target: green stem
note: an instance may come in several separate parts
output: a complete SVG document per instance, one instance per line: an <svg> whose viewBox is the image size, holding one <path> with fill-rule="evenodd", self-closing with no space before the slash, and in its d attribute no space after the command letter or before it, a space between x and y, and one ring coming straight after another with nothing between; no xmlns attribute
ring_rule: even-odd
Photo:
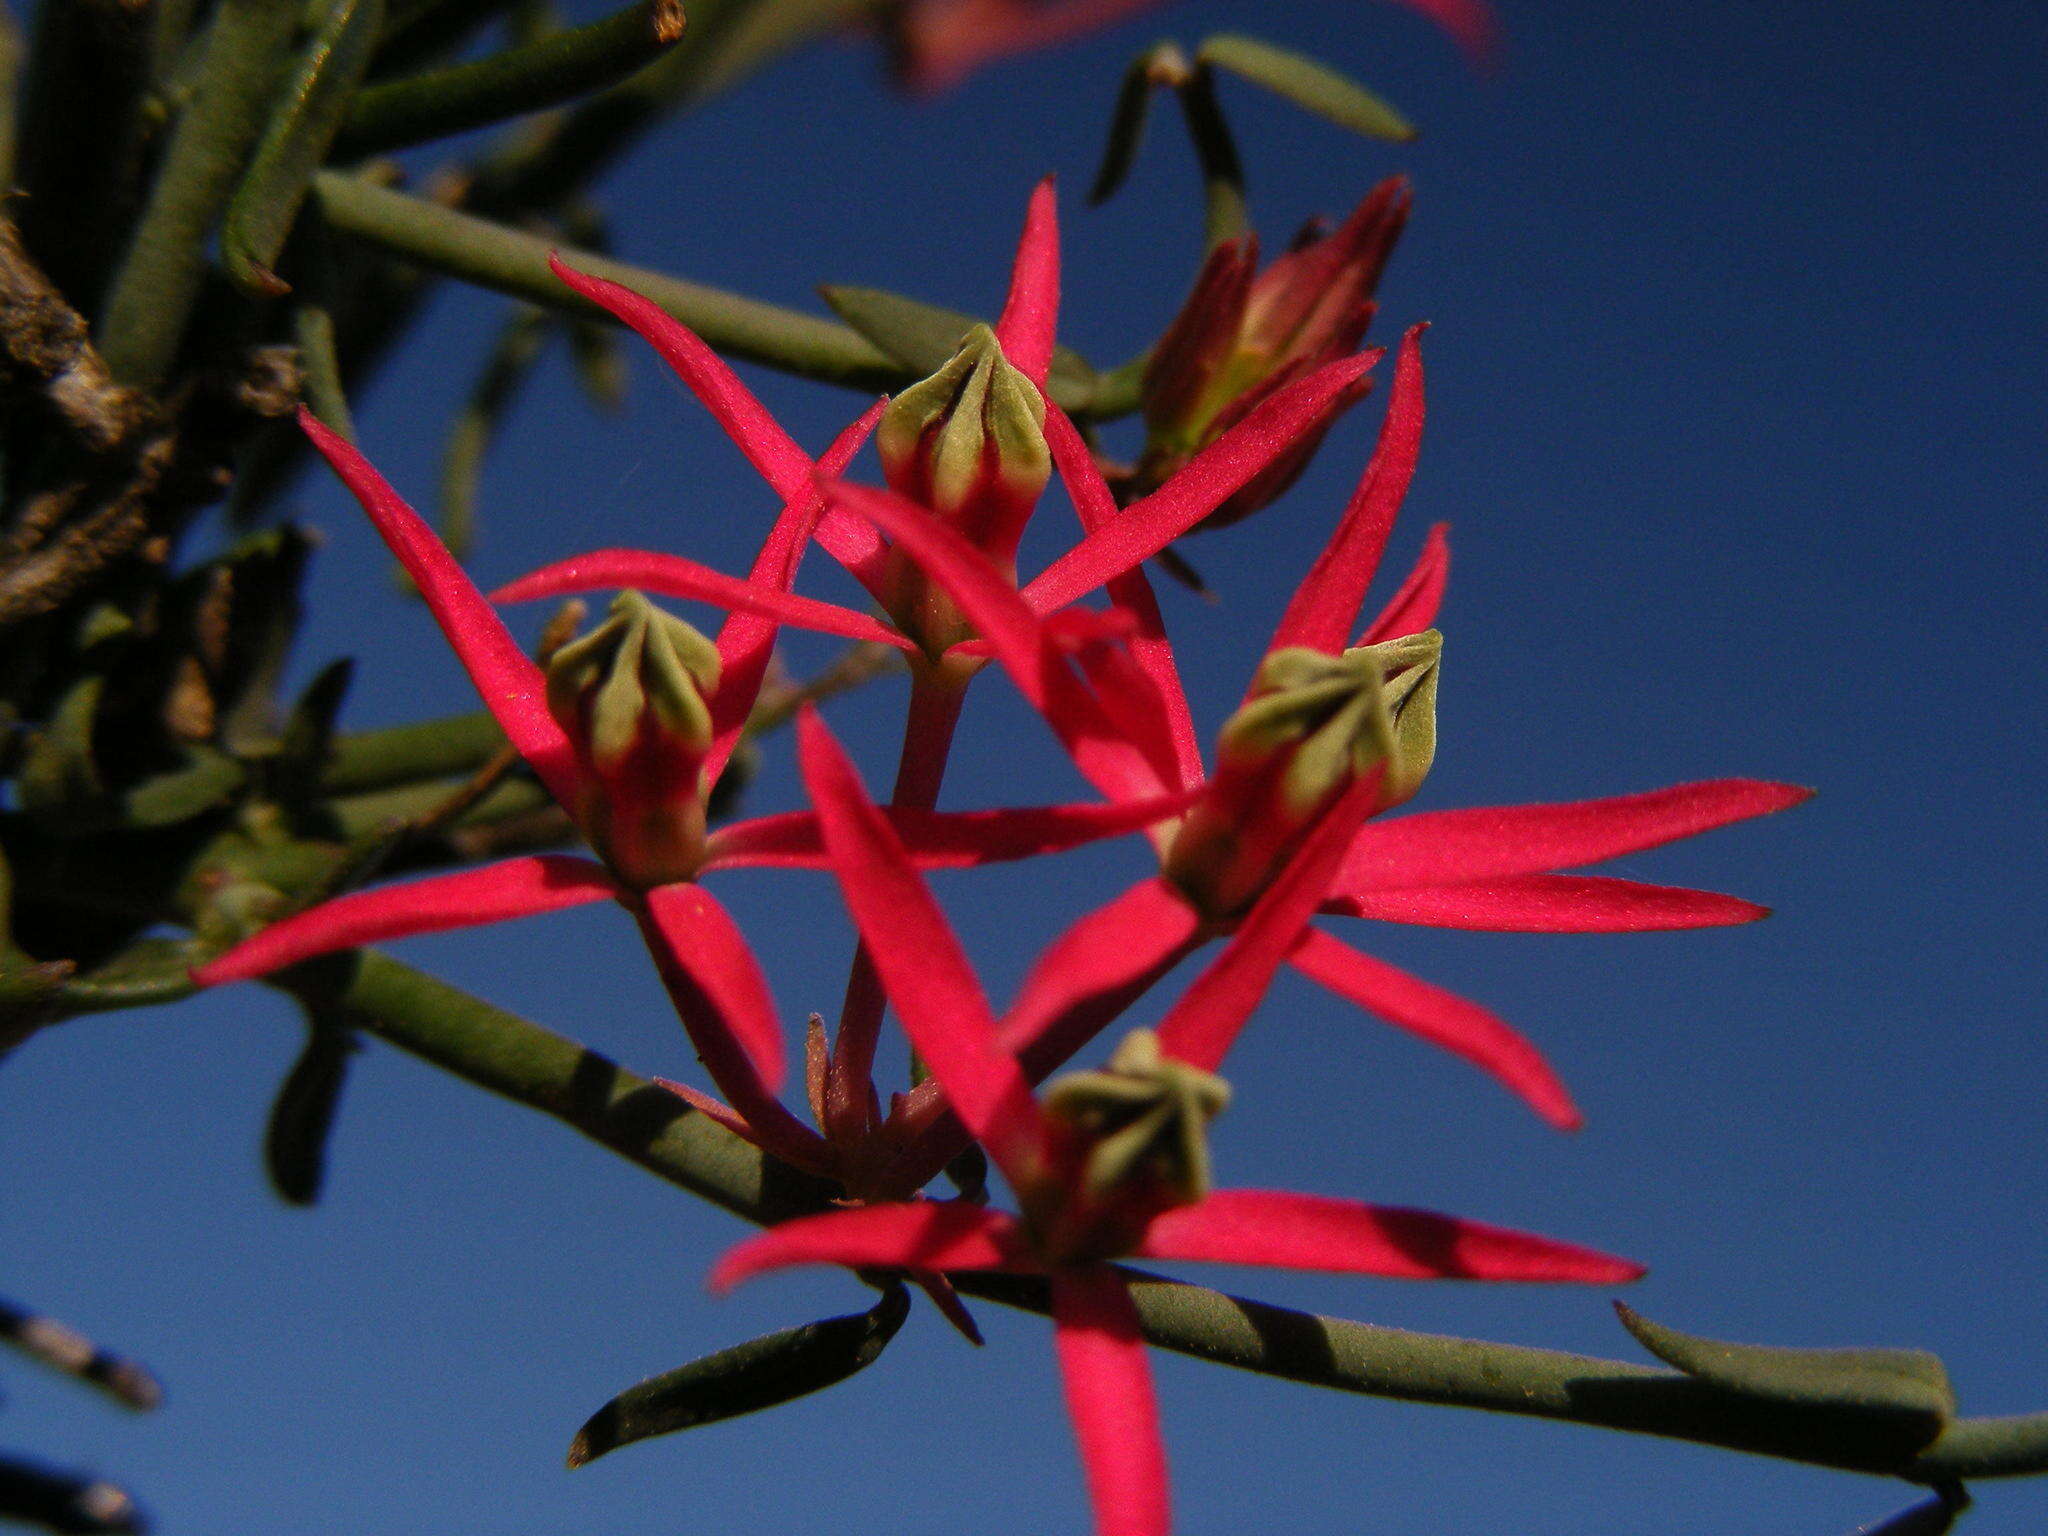
<svg viewBox="0 0 2048 1536"><path fill-rule="evenodd" d="M315 190L329 224L336 230L373 243L421 265L520 298L582 316L607 319L606 313L563 286L547 268L551 242L344 174L325 170L316 177ZM907 383L902 367L846 326L570 248L558 253L574 267L629 286L687 325L718 351L816 380L875 392Z"/></svg>
<svg viewBox="0 0 2048 1536"><path fill-rule="evenodd" d="M1877 1459L1859 1425L1833 1415L1775 1407L1664 1369L1568 1353L1417 1333L1298 1312L1135 1274L1131 1287L1147 1340L1160 1348L1268 1375L1362 1394L1501 1412L1674 1438L1824 1466L1891 1475L1922 1483L2048 1473L2048 1414L1955 1420L1918 1454ZM336 1000L369 1016L374 1033L457 1076L550 1115L662 1177L750 1221L766 1224L822 1208L833 1192L786 1169L669 1094L594 1052L381 955L369 953L336 961L326 981ZM1044 1282L1026 1277L956 1274L961 1291L1027 1310L1048 1310Z"/></svg>
<svg viewBox="0 0 2048 1536"><path fill-rule="evenodd" d="M292 0L222 0L208 31L198 93L179 121L141 219L114 280L99 336L103 357L118 380L142 387L155 386L169 373L207 265L207 241L262 128L281 63L292 40L300 9Z"/></svg>
<svg viewBox="0 0 2048 1536"><path fill-rule="evenodd" d="M683 10L677 0L636 0L635 4L608 17L473 62L370 88L357 95L334 146L335 159L361 158L548 108L610 85L659 59L683 34Z"/></svg>

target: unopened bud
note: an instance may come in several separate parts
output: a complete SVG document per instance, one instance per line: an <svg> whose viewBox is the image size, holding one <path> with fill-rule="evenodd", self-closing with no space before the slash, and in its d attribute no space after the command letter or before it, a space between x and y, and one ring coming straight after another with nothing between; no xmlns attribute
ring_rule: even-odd
<svg viewBox="0 0 2048 1536"><path fill-rule="evenodd" d="M1213 920L1233 918L1257 900L1321 816L1362 774L1379 773L1378 810L1406 801L1418 790L1434 758L1436 691L1442 636L1433 630L1332 656L1302 647L1277 650L1264 659L1250 697L1220 733L1217 770L1168 848L1163 872Z"/></svg>
<svg viewBox="0 0 2048 1536"><path fill-rule="evenodd" d="M609 617L591 633L561 646L547 663L547 706L574 744L583 783L582 804L572 808L579 823L614 870L627 882L642 888L692 878L702 861L706 831L702 767L713 737L709 700L716 690L722 666L715 645L687 623L657 608L638 592L626 591L613 600Z"/></svg>
<svg viewBox="0 0 2048 1536"><path fill-rule="evenodd" d="M1051 460L1043 431L1046 404L1034 383L1006 359L992 330L979 324L965 338L954 356L940 371L897 396L882 416L876 441L889 484L899 493L936 511L1002 565L1012 564L1024 523L1050 478Z"/></svg>
<svg viewBox="0 0 2048 1536"><path fill-rule="evenodd" d="M1187 1063L1164 1056L1153 1031L1140 1029L1128 1034L1103 1070L1068 1073L1049 1085L1042 1100L1048 1113L1073 1129L1083 1144L1080 1188L1086 1201L1097 1206L1114 1201L1121 1191L1151 1210L1161 1203L1192 1204L1204 1198L1212 1187L1206 1125L1229 1105L1230 1089L1223 1079Z"/></svg>
<svg viewBox="0 0 2048 1536"><path fill-rule="evenodd" d="M1375 288L1408 216L1410 200L1405 183L1396 178L1376 186L1337 230L1311 228L1284 254L1259 273L1257 239L1247 234L1214 249L1181 310L1163 335L1141 379L1140 394L1147 446L1121 495L1130 500L1161 485L1191 458L1286 384L1357 348L1373 316ZM1332 423L1369 388L1362 380L1333 399L1320 421L1199 525L1218 528L1236 521L1282 495L1305 468Z"/></svg>

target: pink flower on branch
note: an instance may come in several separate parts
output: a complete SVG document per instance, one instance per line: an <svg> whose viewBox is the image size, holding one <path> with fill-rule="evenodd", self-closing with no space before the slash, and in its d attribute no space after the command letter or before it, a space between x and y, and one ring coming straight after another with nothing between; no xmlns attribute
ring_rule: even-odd
<svg viewBox="0 0 2048 1536"><path fill-rule="evenodd" d="M747 610L730 616L715 643L629 593L603 626L560 650L546 671L523 652L438 538L359 453L306 414L303 427L357 497L417 585L483 700L534 772L589 836L604 862L561 855L533 856L339 897L273 925L193 973L201 986L250 979L323 954L414 935L492 923L610 898L634 915L722 1092L786 1153L811 1143L772 1096L784 1073L781 1031L758 1009L729 1015L700 1005L706 982L690 960L730 978L751 964L722 910L702 891L685 900L671 893L713 869L746 865L817 867L826 857L808 815L769 817L706 833L703 809L757 696L777 624ZM902 834L943 867L1030 856L1137 829L1184 806L1186 797L1164 796L1154 805L1132 802L903 817ZM807 466L743 588L785 589L823 506ZM819 464L828 472L844 466L879 414L871 410L843 434ZM698 362L727 400L739 386L709 354Z"/></svg>
<svg viewBox="0 0 2048 1536"><path fill-rule="evenodd" d="M767 1270L813 1264L902 1268L924 1276L969 1269L1044 1275L1051 1280L1057 1350L1100 1533L1161 1536L1170 1525L1166 1467L1136 1310L1113 1259L1120 1257L1257 1264L1394 1277L1622 1283L1640 1275L1639 1266L1582 1247L1437 1214L1285 1192L1210 1189L1205 1126L1230 1097L1220 1078L1171 1054L1149 1031L1133 1032L1103 1071L1072 1074L1039 1099L1004 1043L968 961L890 824L816 716L800 720L802 761L834 868L884 985L921 1057L1018 1197L1018 1217L963 1202L885 1202L787 1222L736 1246L715 1266L710 1284L720 1291Z"/></svg>
<svg viewBox="0 0 2048 1536"><path fill-rule="evenodd" d="M1160 6L1163 0L899 0L886 20L899 74L909 88L925 94L950 89L985 64L1001 58L1053 46ZM1498 25L1492 9L1482 0L1396 0L1440 25L1477 64L1491 60L1498 47Z"/></svg>
<svg viewBox="0 0 2048 1536"><path fill-rule="evenodd" d="M818 542L896 622L883 625L868 613L738 581L678 555L624 548L594 551L536 570L492 594L500 602L526 601L617 587L729 606L767 620L895 646L938 667L970 672L1006 644L1040 647L1039 625L1031 621L992 635L986 615L966 612L952 580L932 564L989 566L1013 592L1015 543L1047 474L1044 386L1057 310L1057 235L1050 184L1034 193L1002 318L994 331L975 334L952 364L892 405L880 431L893 494L835 485L813 531ZM1125 508L1112 527L1097 527L1023 589L1026 621L1044 620L1136 568L1286 456L1381 356L1372 351L1329 361L1276 391L1151 494ZM708 349L687 329L631 290L557 265L563 280L643 334L670 360L778 493L792 501L811 491L818 470L729 373L712 390L705 378Z"/></svg>
<svg viewBox="0 0 2048 1536"><path fill-rule="evenodd" d="M1076 651L1092 700L1121 699L1115 718L1131 739L1125 779L1091 775L1109 794L1179 792L1196 796L1185 816L1152 828L1162 872L1080 920L1040 959L1003 1023L1004 1039L1035 1081L1056 1067L1164 973L1213 936L1230 939L1224 953L1160 1027L1173 1055L1214 1070L1281 964L1288 964L1372 1014L1473 1061L1562 1128L1580 1120L1565 1088L1529 1041L1489 1011L1362 953L1311 924L1317 914L1494 930L1611 932L1725 925L1763 917L1765 908L1731 897L1562 872L1798 804L1806 790L1756 780L1721 780L1602 801L1423 813L1382 822L1369 820L1415 793L1432 757L1437 638L1430 629L1444 588L1448 546L1434 529L1414 571L1375 621L1359 629L1359 614L1416 463L1424 418L1419 327L1403 340L1381 440L1330 541L1284 611L1245 705L1225 728L1215 771L1205 771L1172 653L1143 573L1127 568L1109 579L1130 643L1083 645ZM1123 519L1077 431L1055 407L1046 419L1048 442L1091 532L1082 547L1119 536ZM1082 709L1021 679L1076 753L1091 745ZM991 582L957 552L934 551L961 601L999 602ZM1064 602L1080 579L1056 567L1021 593L1024 604ZM906 1118L935 1123L940 1093L930 1086L916 1092ZM853 506L887 516L870 494L840 493Z"/></svg>
<svg viewBox="0 0 2048 1536"><path fill-rule="evenodd" d="M1125 500L1162 485L1197 452L1286 384L1357 349L1374 317L1377 284L1409 215L1413 196L1398 176L1376 185L1338 228L1317 235L1312 228L1260 273L1258 238L1250 233L1221 243L1211 251L1186 301L1156 346L1141 378L1141 402L1148 440L1139 461L1116 485ZM1362 379L1328 401L1323 415L1277 460L1202 522L1205 529L1228 525L1273 501L1297 480L1337 417L1368 390Z"/></svg>

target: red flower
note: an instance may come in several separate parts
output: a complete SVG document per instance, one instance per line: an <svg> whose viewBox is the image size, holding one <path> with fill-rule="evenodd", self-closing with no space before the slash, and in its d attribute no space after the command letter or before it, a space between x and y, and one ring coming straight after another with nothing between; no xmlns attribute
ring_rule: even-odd
<svg viewBox="0 0 2048 1536"><path fill-rule="evenodd" d="M894 646L928 663L949 694L992 654L1046 714L1091 782L1122 799L1145 794L1139 785L1157 780L1123 730L1072 678L1064 642L1095 631L1061 612L1097 587L1125 588L1143 563L1284 457L1381 355L1370 352L1331 361L1275 392L1154 492L1101 522L1020 591L1010 566L1021 518L1016 497L996 496L994 512L956 523L904 495L843 484L829 486L829 504L810 526L816 539L903 627L884 625L867 613L790 594L786 582L740 581L682 557L643 550L605 549L570 558L521 577L492 594L504 603L621 587L730 607L736 613ZM556 265L563 280L637 330L670 360L776 492L795 504L837 467L813 464L728 372L710 373L708 348L638 293ZM1052 354L1059 279L1054 195L1047 182L1034 193L1017 253L1009 296L994 334L1002 356L1042 392ZM905 754L942 762L954 715L938 707L913 723ZM1074 429L1048 402L1045 427L1072 436ZM906 600L905 569L919 573L918 597ZM913 487L924 480L905 469L898 482Z"/></svg>
<svg viewBox="0 0 2048 1536"><path fill-rule="evenodd" d="M1390 178L1373 189L1337 229L1301 241L1259 273L1257 237L1249 234L1221 243L1211 252L1188 297L1151 356L1140 387L1148 443L1140 460L1116 489L1125 499L1163 484L1191 456L1285 384L1358 348L1373 317L1377 284L1408 217L1412 198L1402 178ZM1329 401L1322 419L1283 456L1205 519L1203 527L1224 527L1284 494L1299 475L1338 415L1367 391L1363 380Z"/></svg>
<svg viewBox="0 0 2048 1536"><path fill-rule="evenodd" d="M1221 1082L1139 1031L1102 1072L1076 1074L1036 1100L1020 1065L1004 1048L970 964L895 833L819 720L808 713L799 725L806 778L849 906L910 1039L974 1137L983 1144L1019 1198L1020 1217L958 1201L880 1204L793 1220L739 1244L714 1268L710 1284L720 1291L763 1271L804 1264L900 1267L923 1274L983 1269L1048 1276L1058 1352L1100 1531L1107 1536L1160 1536L1169 1526L1167 1476L1138 1319L1123 1278L1107 1261L1120 1256L1282 1266L1393 1277L1620 1283L1639 1276L1640 1267L1581 1247L1431 1213L1284 1192L1209 1189L1203 1126L1229 1097Z"/></svg>
<svg viewBox="0 0 2048 1536"><path fill-rule="evenodd" d="M909 88L926 94L947 90L991 60L1054 45L1156 7L1163 0L899 0L887 20L898 74ZM1477 63L1489 59L1497 47L1497 22L1485 0L1398 0L1439 24Z"/></svg>
<svg viewBox="0 0 2048 1536"><path fill-rule="evenodd" d="M1130 631L1128 647L1083 643L1076 651L1093 690L1062 731L1077 749L1096 747L1075 725L1116 699L1115 717L1135 738L1123 781L1091 774L1107 792L1148 798L1180 792L1199 797L1181 822L1153 828L1163 870L1077 922L1038 960L1004 1023L1004 1042L1035 1081L1059 1065L1157 978L1212 936L1229 936L1225 951L1159 1026L1171 1055L1214 1070L1283 962L1373 1014L1473 1061L1562 1128L1580 1123L1568 1094L1532 1044L1491 1012L1358 951L1310 924L1317 913L1427 925L1512 931L1617 932L1736 924L1766 916L1766 908L1728 896L1562 872L1796 805L1809 791L1759 780L1718 780L1592 802L1427 812L1370 824L1367 819L1412 791L1413 763L1352 764L1325 777L1315 802L1285 818L1256 772L1227 762L1207 776L1170 648L1145 577L1133 568L1112 579L1111 592ZM1277 625L1268 653L1340 659L1426 631L1441 600L1448 563L1442 528L1433 530L1418 565L1384 610L1346 649L1418 456L1423 417L1420 326L1404 337L1381 440L1335 532ZM1083 547L1118 535L1122 518L1076 430L1055 407L1047 415L1048 442L1091 532ZM969 591L994 604L987 583L958 559L943 567L964 609ZM908 1115L935 1118L943 1106L935 1087L916 1091ZM1074 594L1054 569L1031 587L1062 603ZM1070 702L1044 687L1031 697L1055 719ZM1192 875L1220 866L1230 877L1215 885ZM1229 834L1193 858L1188 843Z"/></svg>
<svg viewBox="0 0 2048 1536"><path fill-rule="evenodd" d="M782 1036L769 1010L746 1008L727 1014L705 1000L766 994L755 963L723 909L688 881L715 868L745 865L817 867L825 857L809 814L765 817L702 835L702 806L736 745L765 673L781 615L806 616L809 603L786 590L826 505L814 477L842 470L873 427L880 404L845 430L816 465L794 445L716 356L686 332L665 337L666 354L735 437L789 494L746 582L725 577L737 609L712 642L653 632L645 604L628 603L620 635L587 637L603 654L565 654L556 692L431 530L354 448L304 412L301 425L355 495L416 584L487 707L540 780L591 837L608 864L565 855L541 855L343 896L273 925L192 974L207 987L260 976L315 956L407 936L495 922L605 899L617 900L635 916L713 1079L767 1143L788 1151L810 1136L772 1097L784 1074ZM1032 856L1134 829L1185 805L1185 796L1147 807L1125 797L1114 803L955 814L902 812L898 828L934 867ZM696 666L669 666L668 703L703 716L661 725L663 689L636 675L650 644L690 651ZM631 682L622 746L606 746L592 714L598 694Z"/></svg>

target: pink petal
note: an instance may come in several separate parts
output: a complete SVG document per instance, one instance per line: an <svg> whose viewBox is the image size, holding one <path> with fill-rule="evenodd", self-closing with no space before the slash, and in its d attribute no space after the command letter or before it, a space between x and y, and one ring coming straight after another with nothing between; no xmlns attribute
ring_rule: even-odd
<svg viewBox="0 0 2048 1536"><path fill-rule="evenodd" d="M998 662L1055 731L1084 776L1112 798L1150 798L1167 790L1143 753L1112 720L1057 653L1040 621L997 567L959 533L921 507L891 493L840 482L831 489L834 499L872 521L942 586L982 638L990 642Z"/></svg>
<svg viewBox="0 0 2048 1536"><path fill-rule="evenodd" d="M1424 419L1423 374L1418 338L1426 327L1418 324L1405 333L1399 349L1389 406L1374 453L1332 537L1288 605L1267 650L1300 645L1334 655L1344 649L1413 476L1419 452Z"/></svg>
<svg viewBox="0 0 2048 1536"><path fill-rule="evenodd" d="M1270 396L1221 438L1204 449L1163 486L1121 511L1113 522L1088 535L1023 589L1024 599L1036 613L1049 613L1065 606L1112 577L1135 568L1198 523L1321 422L1330 402L1371 368L1383 353L1374 350L1337 360Z"/></svg>
<svg viewBox="0 0 2048 1536"><path fill-rule="evenodd" d="M1453 38L1475 66L1488 67L1497 59L1500 46L1500 25L1494 10L1482 0L1395 0L1401 4L1433 21Z"/></svg>
<svg viewBox="0 0 2048 1536"><path fill-rule="evenodd" d="M1643 1275L1642 1266L1585 1248L1522 1232L1419 1210L1376 1206L1297 1193L1256 1190L1222 1190L1195 1205L1171 1210L1152 1221L1139 1255L1155 1259L1227 1262L1412 1279L1449 1278L1542 1282L1625 1283Z"/></svg>
<svg viewBox="0 0 2048 1536"><path fill-rule="evenodd" d="M704 764L705 783L715 783L741 738L772 656L778 625L773 617L740 610L729 615L716 640L722 663L719 691L712 704L713 744ZM789 592L824 509L823 495L814 487L801 498L786 504L758 553L747 578L749 585ZM839 434L819 463L819 472L837 476L861 449L887 405L880 399Z"/></svg>
<svg viewBox="0 0 2048 1536"><path fill-rule="evenodd" d="M785 1221L735 1245L720 1259L707 1280L711 1290L722 1293L759 1274L792 1267L833 1264L855 1267L890 1267L935 1272L970 1269L1030 1272L1039 1267L1015 1218L964 1202L923 1201L851 1208Z"/></svg>
<svg viewBox="0 0 2048 1536"><path fill-rule="evenodd" d="M1199 790L1140 801L996 809L964 812L934 812L892 807L883 812L918 869L965 868L1056 853L1104 838L1136 831L1183 813ZM831 864L815 812L780 813L730 825L713 834L706 869L741 867L828 868Z"/></svg>
<svg viewBox="0 0 2048 1536"><path fill-rule="evenodd" d="M1741 779L1725 779L1679 785L1640 794L1567 803L1475 808L1419 813L1369 824L1356 839L1332 889L1338 894L1361 895L1371 891L1490 881L1596 863L1797 805L1813 793L1796 785Z"/></svg>
<svg viewBox="0 0 2048 1536"><path fill-rule="evenodd" d="M1331 991L1385 1020L1479 1066L1531 1105L1546 1121L1561 1129L1576 1130L1584 1122L1566 1089L1533 1044L1491 1011L1356 950L1316 928L1306 929L1289 959L1296 968Z"/></svg>
<svg viewBox="0 0 2048 1536"><path fill-rule="evenodd" d="M965 1123L1007 1173L1036 1152L1042 1141L1041 1115L1016 1060L1000 1046L979 982L949 925L888 822L868 796L853 767L815 711L807 707L798 716L800 763L847 903L907 1035Z"/></svg>
<svg viewBox="0 0 2048 1536"><path fill-rule="evenodd" d="M544 566L497 589L490 596L494 602L515 603L597 590L632 588L662 597L701 602L855 640L880 642L901 649L916 649L906 638L865 613L739 579L680 556L630 549L610 548L593 551Z"/></svg>
<svg viewBox="0 0 2048 1536"><path fill-rule="evenodd" d="M1245 916L1227 947L1196 979L1157 1027L1163 1053L1214 1072L1324 900L1337 866L1364 819L1373 812L1380 790L1380 774L1362 775L1325 814L1289 864Z"/></svg>
<svg viewBox="0 0 2048 1536"><path fill-rule="evenodd" d="M996 329L997 339L1006 358L1044 391L1053 351L1059 305L1060 259L1054 179L1049 175L1037 184L1028 203L1027 216L1015 257L1008 296Z"/></svg>
<svg viewBox="0 0 2048 1536"><path fill-rule="evenodd" d="M586 859L561 854L516 858L476 869L341 896L276 923L191 973L198 986L212 986L258 977L318 956L415 935L478 926L566 908L618 896L618 889L602 867Z"/></svg>
<svg viewBox="0 0 2048 1536"><path fill-rule="evenodd" d="M1025 1062L1027 1075L1037 1082L1061 1065L1199 942L1200 919L1188 902L1164 880L1153 876L1075 922L1038 957L1000 1026L1002 1042Z"/></svg>
<svg viewBox="0 0 2048 1536"><path fill-rule="evenodd" d="M1118 608L1132 617L1136 629L1129 642L1130 653L1154 684L1157 703L1126 718L1127 727L1149 745L1155 761L1163 757L1177 766L1169 782L1191 787L1203 781L1203 770L1199 740L1155 597L1141 564L1105 582L1107 593ZM1061 408L1049 401L1044 429L1053 460L1073 500L1085 535L1107 526L1122 514L1078 430Z"/></svg>
<svg viewBox="0 0 2048 1536"><path fill-rule="evenodd" d="M1446 523L1432 525L1415 566L1389 603L1358 640L1359 645L1374 644L1423 632L1435 622L1447 585L1449 562Z"/></svg>
<svg viewBox="0 0 2048 1536"><path fill-rule="evenodd" d="M1634 932L1726 926L1751 922L1769 915L1768 907L1717 893L1592 876L1532 875L1503 881L1408 890L1379 890L1333 901L1325 910L1352 916L1417 925L1487 931L1544 932Z"/></svg>
<svg viewBox="0 0 2048 1536"><path fill-rule="evenodd" d="M772 998L758 963L733 920L702 886L680 882L645 891L643 932L706 1068L734 1107L762 1131L761 1107L782 1083L785 1067L782 1033Z"/></svg>
<svg viewBox="0 0 2048 1536"><path fill-rule="evenodd" d="M1077 921L1038 957L1012 1006L998 1023L1000 1043L1019 1058L1029 1082L1041 1082L1066 1062L1201 942L1200 921L1189 904L1162 880L1154 876ZM968 1145L972 1137L947 1111L947 1102L937 1083L929 1080L907 1093L892 1118L907 1149L891 1174L907 1187L922 1187Z"/></svg>
<svg viewBox="0 0 2048 1536"><path fill-rule="evenodd" d="M302 407L298 416L302 428L364 508L384 540L415 583L487 708L549 791L564 806L577 803L577 780L572 748L545 706L545 683L540 669L518 646L495 613L437 537L357 450Z"/></svg>
<svg viewBox="0 0 2048 1536"><path fill-rule="evenodd" d="M1052 45L1078 34L1107 25L1125 15L1156 7L1162 0L940 0L921 0L905 12L901 25L907 56L900 66L911 89L926 95L953 87L982 64L1007 55Z"/></svg>
<svg viewBox="0 0 2048 1536"><path fill-rule="evenodd" d="M577 271L551 255L549 267L561 281L626 324L653 345L785 503L796 501L808 493L814 464L723 361L689 329L645 297L615 282Z"/></svg>
<svg viewBox="0 0 2048 1536"><path fill-rule="evenodd" d="M1107 1266L1092 1264L1053 1271L1051 1278L1055 1337L1069 1413L1073 1421L1094 1511L1097 1536L1166 1536L1170 1529L1169 1479L1152 1382L1136 1312L1123 1279Z"/></svg>

